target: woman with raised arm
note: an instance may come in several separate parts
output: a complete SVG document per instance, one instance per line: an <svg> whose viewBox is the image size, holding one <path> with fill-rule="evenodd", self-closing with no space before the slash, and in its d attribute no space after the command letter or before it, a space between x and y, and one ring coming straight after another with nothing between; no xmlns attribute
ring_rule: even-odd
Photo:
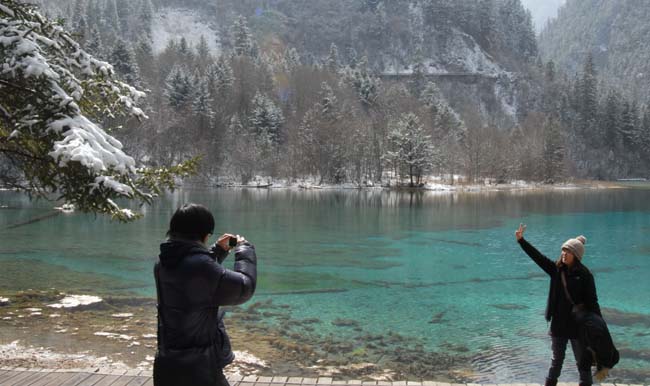
<svg viewBox="0 0 650 386"><path fill-rule="evenodd" d="M515 233L516 240L529 257L543 270L550 276L550 286L545 314L546 320L551 322L550 331L552 342L552 359L545 386L555 386L561 373L567 345L570 340L580 377L580 386L592 385L591 365L593 359L591 353L586 350L578 339L578 326L575 319L574 313L578 311L592 312L601 315L593 276L587 267L582 264L585 248L586 238L582 236L567 240L561 247L561 253L557 261L553 261L542 254L534 247L524 239L523 235L526 228L525 224L521 224Z"/></svg>

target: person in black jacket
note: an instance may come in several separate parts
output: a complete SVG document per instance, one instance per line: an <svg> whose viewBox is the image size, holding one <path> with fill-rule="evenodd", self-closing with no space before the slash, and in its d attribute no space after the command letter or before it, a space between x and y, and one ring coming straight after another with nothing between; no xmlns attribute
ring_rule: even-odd
<svg viewBox="0 0 650 386"><path fill-rule="evenodd" d="M586 239L583 235L568 240L562 245L560 258L555 262L546 257L523 238L523 234L526 228L522 223L515 233L516 239L521 247L536 264L550 276L551 280L545 316L547 321L551 322L550 333L552 340L552 361L545 384L547 386L556 386L564 361L567 344L570 340L580 377L580 386L592 385L592 378L591 371L592 357L579 341L578 328L574 315L577 310L593 312L601 316L593 275L581 262L584 255Z"/></svg>
<svg viewBox="0 0 650 386"><path fill-rule="evenodd" d="M154 386L229 386L228 382L223 373L223 368L235 359L224 324L221 306L242 304L252 297L256 286L256 256L254 246L241 237L228 234L222 235L214 245L208 249L207 242L214 229L214 219L208 208L195 204L187 204L177 210L171 218L167 240L160 245L159 262L155 265L154 270L158 299L158 348L154 362ZM236 239L234 270L228 270L221 265L231 249L230 239Z"/></svg>

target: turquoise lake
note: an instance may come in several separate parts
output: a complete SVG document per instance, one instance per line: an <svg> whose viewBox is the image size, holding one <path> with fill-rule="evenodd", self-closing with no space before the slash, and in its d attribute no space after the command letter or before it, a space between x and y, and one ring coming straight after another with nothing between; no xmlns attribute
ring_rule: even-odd
<svg viewBox="0 0 650 386"><path fill-rule="evenodd" d="M272 299L291 305L292 317L321 319L318 333L346 335L356 332L330 323L338 319L358 320L366 331L384 335L390 331L421 339L430 350L444 350L461 345L468 350L477 382L542 382L550 360L550 341L544 316L549 278L521 251L513 236L520 221L528 225L525 238L551 259L558 257L563 241L583 233L587 238L584 262L594 274L601 307L607 309L608 323L622 359L612 376L647 384L650 352L650 188L626 189L464 193L373 191L300 191L288 190L186 189L167 195L145 210L145 218L131 224L118 224L105 217L77 213L52 215L52 202L32 201L16 192L0 192L0 288L7 290L51 287L76 293L110 292L155 297L152 268L173 211L185 202L203 203L213 211L217 225L214 233L241 233L256 246L259 259L259 282L254 301ZM562 379L577 379L574 362L569 350Z"/></svg>

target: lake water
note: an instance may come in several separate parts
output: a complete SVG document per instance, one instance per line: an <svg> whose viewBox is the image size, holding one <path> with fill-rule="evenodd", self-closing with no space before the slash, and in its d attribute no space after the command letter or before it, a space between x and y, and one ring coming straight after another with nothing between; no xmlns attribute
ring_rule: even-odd
<svg viewBox="0 0 650 386"><path fill-rule="evenodd" d="M53 204L45 201L30 202L24 195L0 191L0 289L55 288L71 292L110 292L155 297L152 268L173 211L184 202L201 202L215 213L217 233L240 233L256 245L259 261L259 285L254 301L271 300L289 305L292 319L317 319L320 323L310 334L355 339L361 334L398 335L415 339L425 350L457 354L468 359L476 382L542 382L550 359L548 325L543 316L548 288L548 277L523 253L513 238L519 222L527 223L526 239L554 260L563 241L583 233L588 238L584 262L594 273L600 302L623 360L612 373L615 378L647 383L650 358L650 190L642 188L625 189L439 194L432 192L248 190L180 190L145 208L145 218L132 224L116 224L106 218L76 213L50 216ZM578 380L572 360L566 359L564 379ZM260 323L282 324L270 317ZM350 320L357 322L355 330L345 323Z"/></svg>

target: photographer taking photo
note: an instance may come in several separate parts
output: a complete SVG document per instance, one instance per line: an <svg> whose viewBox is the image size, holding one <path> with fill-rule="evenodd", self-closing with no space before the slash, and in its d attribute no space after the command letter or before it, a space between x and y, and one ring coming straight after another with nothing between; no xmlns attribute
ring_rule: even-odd
<svg viewBox="0 0 650 386"><path fill-rule="evenodd" d="M154 363L154 386L174 385L211 386L229 386L228 382L223 373L223 368L235 359L223 321L224 313L219 306L242 304L252 297L256 286L256 256L254 246L243 238L229 234L222 235L209 249L206 244L214 229L214 219L210 211L202 205L186 204L175 212L171 219L166 241L161 244L159 259L154 268L158 302L158 348ZM221 264L233 247L235 254L234 270L225 269Z"/></svg>

